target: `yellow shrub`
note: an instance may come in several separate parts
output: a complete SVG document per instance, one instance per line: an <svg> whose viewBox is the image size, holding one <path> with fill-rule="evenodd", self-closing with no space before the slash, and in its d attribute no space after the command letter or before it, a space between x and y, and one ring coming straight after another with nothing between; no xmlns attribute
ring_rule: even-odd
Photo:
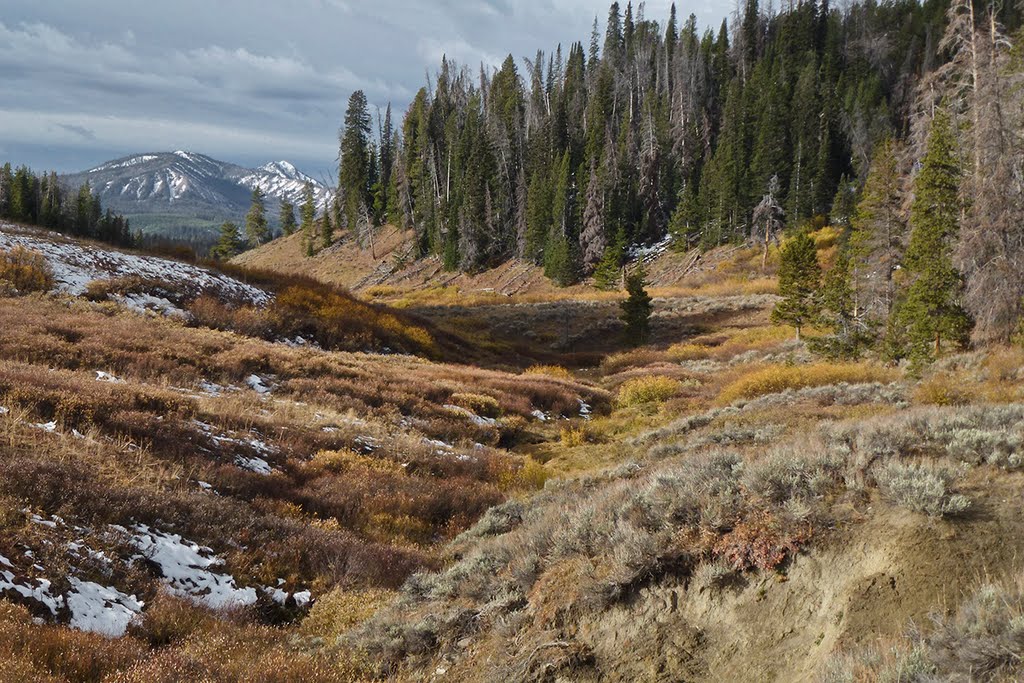
<svg viewBox="0 0 1024 683"><path fill-rule="evenodd" d="M21 246L17 246L9 251L0 251L0 280L21 293L50 290L54 285L53 274L44 256L39 252L27 249Z"/></svg>
<svg viewBox="0 0 1024 683"><path fill-rule="evenodd" d="M794 366L771 365L757 369L741 377L724 387L718 397L720 403L727 404L739 399L750 399L791 389L798 389L844 383L892 382L899 378L896 371L864 363L847 364L817 363L812 365Z"/></svg>
<svg viewBox="0 0 1024 683"><path fill-rule="evenodd" d="M371 617L376 611L391 601L395 595L393 591L375 589L347 590L337 588L319 597L307 617L302 621L301 630L305 636L331 639L337 636Z"/></svg>
<svg viewBox="0 0 1024 683"><path fill-rule="evenodd" d="M402 472L401 466L393 461L369 457L356 453L350 450L328 451L324 450L317 453L307 465L308 468L321 472L339 473L347 471L353 468L359 468L381 472Z"/></svg>
<svg viewBox="0 0 1024 683"><path fill-rule="evenodd" d="M498 486L504 490L542 490L550 474L544 465L528 456L519 469L510 469L500 475L498 479Z"/></svg>
<svg viewBox="0 0 1024 683"><path fill-rule="evenodd" d="M704 345L692 343L678 343L669 347L667 353L670 360L674 362L679 362L706 359L710 354L711 348Z"/></svg>
<svg viewBox="0 0 1024 683"><path fill-rule="evenodd" d="M956 406L969 404L975 397L975 392L963 381L955 377L944 374L936 374L919 383L913 392L913 398L915 402L923 404L945 406Z"/></svg>
<svg viewBox="0 0 1024 683"><path fill-rule="evenodd" d="M583 445L587 442L588 438L587 432L583 426L576 427L570 426L561 428L560 438L561 443L564 447L571 448Z"/></svg>
<svg viewBox="0 0 1024 683"><path fill-rule="evenodd" d="M409 515L394 515L384 512L372 514L364 528L365 533L372 538L387 542L397 539L402 539L413 543L424 544L429 543L435 534L430 524Z"/></svg>
<svg viewBox="0 0 1024 683"><path fill-rule="evenodd" d="M572 379L571 373L564 367L555 365L534 365L526 370L524 374L544 375L561 379Z"/></svg>
<svg viewBox="0 0 1024 683"><path fill-rule="evenodd" d="M468 393L456 393L451 395L450 400L451 403L466 409L482 417L496 418L500 416L501 410L500 405L496 399L487 395Z"/></svg>
<svg viewBox="0 0 1024 683"><path fill-rule="evenodd" d="M663 402L675 396L681 388L681 383L677 380L668 377L651 375L632 379L624 383L620 388L618 394L618 404L622 407L627 407L651 403L658 403Z"/></svg>

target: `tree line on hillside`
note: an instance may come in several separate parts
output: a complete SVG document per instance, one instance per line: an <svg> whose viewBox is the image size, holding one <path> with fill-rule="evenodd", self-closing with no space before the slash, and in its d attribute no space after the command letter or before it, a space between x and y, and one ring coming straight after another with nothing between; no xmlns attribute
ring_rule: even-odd
<svg viewBox="0 0 1024 683"><path fill-rule="evenodd" d="M212 257L218 259L228 259L249 248L255 248L273 239L266 213L266 194L261 188L257 187L252 191L250 208L245 217L245 222L243 228L231 221L224 222L221 227L218 241L210 251ZM304 250L309 256L314 255L319 233L324 236L318 239L326 246L330 246L332 235L330 216L325 212L318 224L317 217L317 209L313 185L307 182L304 188L303 201L298 208L298 220L296 216L296 208L288 199L283 199L280 204L279 222L283 236L290 236L301 229L305 239ZM325 220L327 227L323 227Z"/></svg>
<svg viewBox="0 0 1024 683"><path fill-rule="evenodd" d="M93 193L88 183L81 186L77 192L70 192L61 184L56 173L37 175L24 165L12 170L11 163L5 163L0 169L0 219L34 225L74 236L92 239L123 247L131 247L139 241L139 236L131 231L128 219L108 209L104 211L99 197Z"/></svg>
<svg viewBox="0 0 1024 683"><path fill-rule="evenodd" d="M340 139L339 191L332 210L312 230L306 243L329 244L334 229L346 230L362 243L372 241L372 226L388 221L414 234L415 256L437 255L447 268L476 271L515 257L535 262L562 285L592 275L598 287L616 284L631 247L669 237L679 249L743 242L765 245L830 224L840 230L837 261L807 292L813 323L837 331L821 343L833 354L852 354L875 342L892 357L930 358L947 343L1008 340L1018 331L1024 302L1024 234L1021 64L1010 38L1019 32L1021 14L1015 5L952 0L861 2L834 9L826 0L790 3L780 13L747 0L731 21L701 35L692 15L681 23L673 7L665 25L645 18L643 7L612 5L602 34L596 21L590 41L518 62L509 55L499 69L474 72L443 59L439 72L417 94L397 129L389 111L375 123L363 92L351 95Z"/></svg>
<svg viewBox="0 0 1024 683"><path fill-rule="evenodd" d="M944 30L935 40L940 60L921 78L903 136L887 136L874 146L866 178L856 193L843 200L841 214L834 205L832 219L843 228L838 258L828 272L822 273L806 236L791 241L783 251L780 287L785 298L775 314L778 321L825 326L831 333L814 342L831 355L854 355L871 344L893 361L907 358L917 365L935 359L946 346L965 347L972 339L982 343L1004 343L1020 337L1024 302L1024 125L1024 67L995 5L980 11L968 0L952 0L946 8Z"/></svg>

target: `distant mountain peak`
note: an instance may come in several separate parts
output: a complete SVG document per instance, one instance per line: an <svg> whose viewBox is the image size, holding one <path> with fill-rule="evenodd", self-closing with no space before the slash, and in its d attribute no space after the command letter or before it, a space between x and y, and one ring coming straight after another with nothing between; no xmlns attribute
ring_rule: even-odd
<svg viewBox="0 0 1024 683"><path fill-rule="evenodd" d="M248 209L252 190L258 186L267 196L269 217L276 218L278 203L287 201L296 206L303 203L306 183L312 183L317 208L321 210L328 204L331 189L302 172L287 160L271 161L257 168L247 168L198 153L180 149L170 152L136 154L109 161L87 171L63 177L70 187L76 188L86 181L96 190L104 204L116 211L132 217L132 226L146 228L148 215L163 217L152 221L153 229L167 225L167 215L180 216L184 219L200 218L211 223L227 220L239 220Z"/></svg>

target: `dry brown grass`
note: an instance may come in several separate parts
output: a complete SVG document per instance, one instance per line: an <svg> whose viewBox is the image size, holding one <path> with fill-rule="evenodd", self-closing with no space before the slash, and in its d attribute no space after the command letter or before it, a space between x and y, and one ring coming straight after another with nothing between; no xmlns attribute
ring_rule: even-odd
<svg viewBox="0 0 1024 683"><path fill-rule="evenodd" d="M282 577L292 591L308 586L318 598L339 587L354 595L385 595L415 571L439 566L443 543L467 528L492 505L543 486L549 472L538 462L479 444L496 444L522 435L533 411L577 415L581 398L599 409L610 405L609 393L551 374L518 374L431 362L417 357L332 352L274 344L236 334L122 313L110 305L45 298L5 298L0 306L0 404L10 411L0 417L0 553L15 558L18 545L35 549L37 561L55 578L70 572L63 531L27 523L24 508L96 531L86 540L116 557L131 549L103 545L102 530L111 524L168 527L193 542L212 547L243 585L273 586ZM44 653L34 660L26 640L10 639L19 654L9 657L2 672L12 680L100 680L245 680L243 664L274 674L265 680L343 680L358 668L347 654L306 654L281 632L261 628L260 623L281 624L302 615L294 609L261 604L224 625L221 618L160 597L158 578L144 569L119 566L112 576L96 573L96 579L128 588L152 607L142 625L117 645L60 628L17 624L9 628L77 653L62 670ZM239 468L235 458L257 455L245 442L252 438L266 444L273 474L265 476ZM267 398L245 388L246 377L256 373L274 387ZM449 403L501 421L490 423L442 407ZM199 392L203 380L227 386L220 395ZM97 369L116 375L118 383L97 381ZM99 671L95 676L70 672L70 666ZM55 421L53 434L32 425ZM199 481L210 484L217 494L200 489Z"/></svg>

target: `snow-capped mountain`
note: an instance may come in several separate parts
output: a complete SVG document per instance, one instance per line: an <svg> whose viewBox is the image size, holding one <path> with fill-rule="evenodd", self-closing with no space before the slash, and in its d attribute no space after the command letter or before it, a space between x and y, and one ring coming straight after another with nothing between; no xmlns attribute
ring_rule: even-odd
<svg viewBox="0 0 1024 683"><path fill-rule="evenodd" d="M177 218L181 226L203 224L214 225L224 220L240 220L249 208L253 189L258 187L267 194L268 218L276 224L281 200L288 200L298 208L303 203L305 184L311 182L318 210L322 210L330 200L331 190L287 161L274 161L253 169L214 159L206 155L179 150L174 152L139 154L110 161L87 171L63 177L66 184L74 190L87 180L104 205L131 218L133 227L155 232L174 231Z"/></svg>

